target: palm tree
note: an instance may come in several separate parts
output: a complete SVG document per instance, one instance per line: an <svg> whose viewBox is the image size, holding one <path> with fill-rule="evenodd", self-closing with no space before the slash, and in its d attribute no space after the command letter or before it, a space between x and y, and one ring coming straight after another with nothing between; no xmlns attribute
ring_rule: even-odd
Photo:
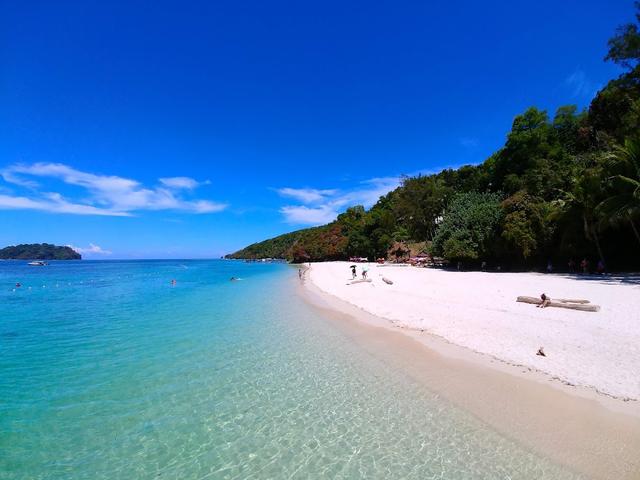
<svg viewBox="0 0 640 480"><path fill-rule="evenodd" d="M584 234L586 239L594 244L597 250L600 260L605 261L603 251L600 240L600 233L602 226L597 220L596 206L598 205L598 200L601 195L601 173L600 168L596 167L585 170L584 175L574 181L573 187L570 192L564 192L565 195L563 201L567 209L564 213L582 220Z"/></svg>
<svg viewBox="0 0 640 480"><path fill-rule="evenodd" d="M634 219L640 216L640 142L638 138L628 138L623 146L618 146L607 156L607 163L612 172L618 172L608 178L609 184L613 189L613 194L600 203L597 207L597 212L603 219L612 222L628 221L639 243L640 243L640 233Z"/></svg>

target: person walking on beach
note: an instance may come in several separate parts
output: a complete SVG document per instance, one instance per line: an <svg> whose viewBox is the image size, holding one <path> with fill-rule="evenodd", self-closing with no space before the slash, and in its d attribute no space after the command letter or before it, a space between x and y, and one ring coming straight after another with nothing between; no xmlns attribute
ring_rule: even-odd
<svg viewBox="0 0 640 480"><path fill-rule="evenodd" d="M363 280L367 279L368 267L369 266L364 266L362 272L362 276Z"/></svg>
<svg viewBox="0 0 640 480"><path fill-rule="evenodd" d="M546 269L549 274L553 272L553 266L551 260L548 260L547 266Z"/></svg>
<svg viewBox="0 0 640 480"><path fill-rule="evenodd" d="M575 262L572 257L571 259L570 257L568 264L569 271L570 273L574 273L575 271Z"/></svg>
<svg viewBox="0 0 640 480"><path fill-rule="evenodd" d="M356 265L351 265L352 279L356 279L357 275L356 270Z"/></svg>
<svg viewBox="0 0 640 480"><path fill-rule="evenodd" d="M604 275L606 270L604 262L601 258L598 262L597 266L597 270L598 274L603 275Z"/></svg>

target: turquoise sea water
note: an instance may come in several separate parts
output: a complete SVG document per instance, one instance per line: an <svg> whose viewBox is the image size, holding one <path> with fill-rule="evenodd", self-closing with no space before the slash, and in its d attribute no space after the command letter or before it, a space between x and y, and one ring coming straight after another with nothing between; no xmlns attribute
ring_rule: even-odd
<svg viewBox="0 0 640 480"><path fill-rule="evenodd" d="M99 262L55 262L47 267L28 267L25 262L0 262L0 479L100 479L335 478L446 479L569 478L573 476L497 434L472 417L441 400L436 394L357 346L293 292L296 270L281 264L250 264L228 261L145 261ZM241 281L229 282L231 276L242 277Z"/></svg>

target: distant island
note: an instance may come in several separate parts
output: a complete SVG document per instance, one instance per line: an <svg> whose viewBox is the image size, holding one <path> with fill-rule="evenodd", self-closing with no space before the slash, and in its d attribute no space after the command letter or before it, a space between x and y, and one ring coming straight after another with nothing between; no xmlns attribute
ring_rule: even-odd
<svg viewBox="0 0 640 480"><path fill-rule="evenodd" d="M631 271L640 268L640 73L640 24L628 24L619 28L610 40L606 59L622 66L622 73L597 92L587 109L581 111L574 105L560 106L553 115L532 106L515 117L504 145L479 164L462 166L426 176L404 177L399 187L383 196L368 211L362 206L352 206L327 225L296 231L253 244L226 257L236 259L284 258L292 262L346 260L355 257L398 259L413 254L439 257L450 263L472 268L565 269L573 272L580 263L583 271L613 269ZM640 2L636 2L637 16L640 22Z"/></svg>
<svg viewBox="0 0 640 480"><path fill-rule="evenodd" d="M68 246L58 246L51 244L44 243L40 244L23 244L7 247L0 249L0 259L46 260L78 260L82 258L81 255Z"/></svg>

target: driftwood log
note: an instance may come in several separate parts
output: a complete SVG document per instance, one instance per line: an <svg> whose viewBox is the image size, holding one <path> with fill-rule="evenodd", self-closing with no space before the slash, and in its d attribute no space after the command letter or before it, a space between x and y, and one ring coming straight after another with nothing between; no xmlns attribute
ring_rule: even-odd
<svg viewBox="0 0 640 480"><path fill-rule="evenodd" d="M382 277L382 280L387 284L392 285L393 283L393 281L385 277Z"/></svg>
<svg viewBox="0 0 640 480"><path fill-rule="evenodd" d="M354 284L363 283L369 283L373 281L370 279L357 279L359 280L354 280L349 283L350 285Z"/></svg>
<svg viewBox="0 0 640 480"><path fill-rule="evenodd" d="M579 299L571 299L553 298L553 301L563 303L584 304L589 304L590 302L589 300Z"/></svg>
<svg viewBox="0 0 640 480"><path fill-rule="evenodd" d="M553 307L564 308L582 311L591 312L597 312L600 310L600 306L596 305L581 303L570 303L559 301L554 301L553 299L549 302L548 307ZM517 302L539 305L543 302L541 299L536 297L521 296L517 297Z"/></svg>

